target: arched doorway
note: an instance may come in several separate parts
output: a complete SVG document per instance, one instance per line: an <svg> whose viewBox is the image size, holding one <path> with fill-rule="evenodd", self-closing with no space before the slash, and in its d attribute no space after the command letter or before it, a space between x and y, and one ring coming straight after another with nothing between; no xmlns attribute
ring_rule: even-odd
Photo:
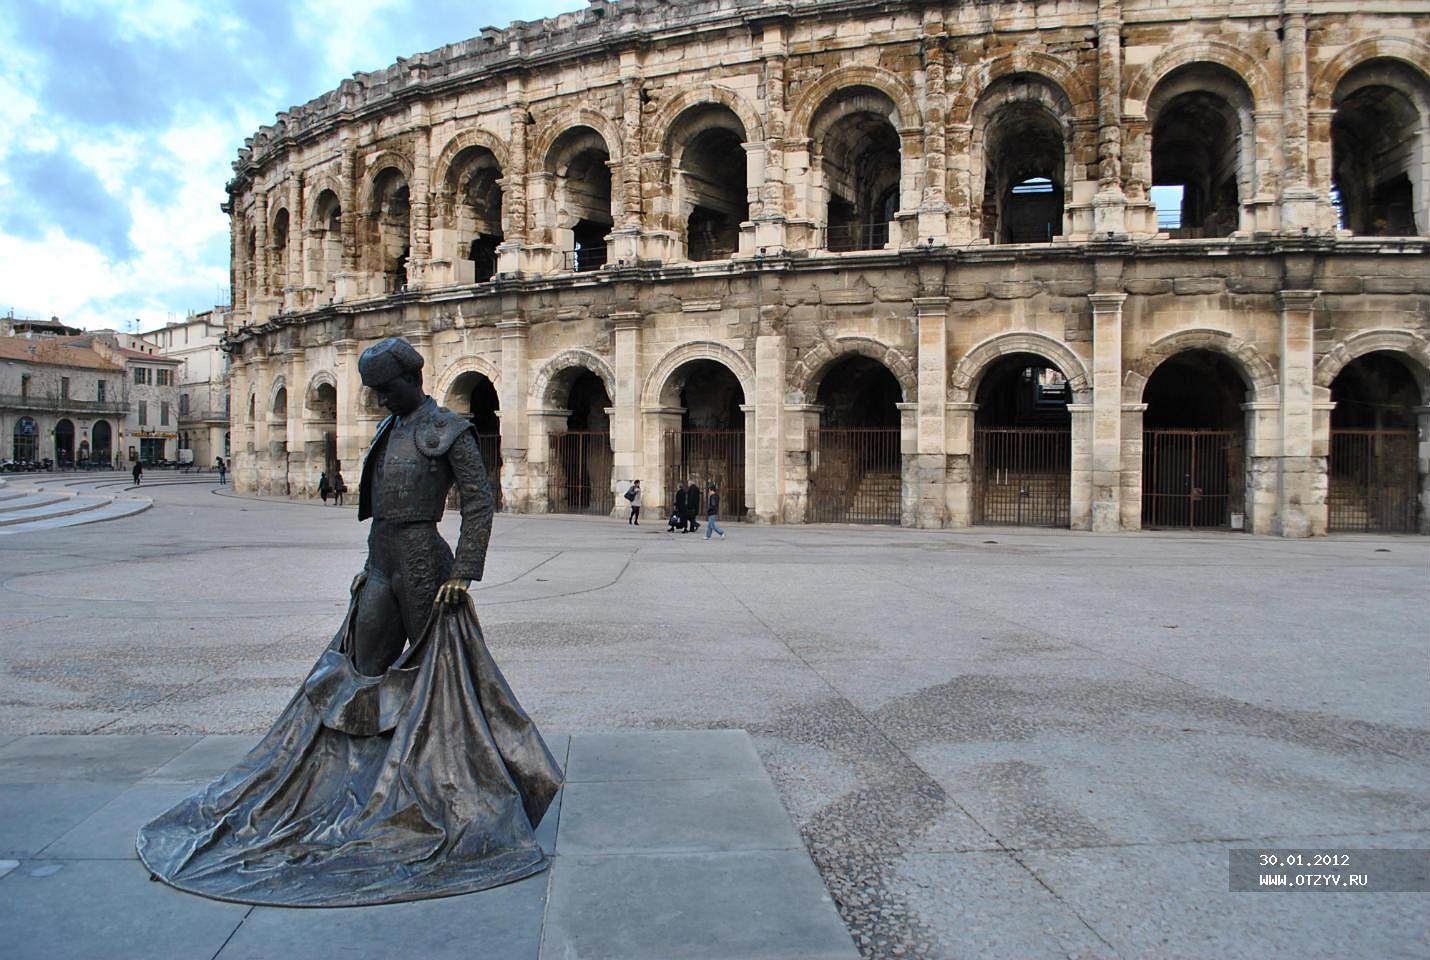
<svg viewBox="0 0 1430 960"><path fill-rule="evenodd" d="M38 460L38 427L35 420L27 416L19 418L13 429L12 452L12 459L21 462L32 462Z"/></svg>
<svg viewBox="0 0 1430 960"><path fill-rule="evenodd" d="M1194 63L1173 71L1158 84L1149 99L1148 110L1152 125L1152 199L1157 208L1158 228L1177 238L1224 237L1240 228L1242 195L1253 180L1251 167L1254 163L1253 98L1245 83L1227 68L1211 63Z"/></svg>
<svg viewBox="0 0 1430 960"><path fill-rule="evenodd" d="M870 86L854 86L839 91L817 110L810 128L827 201L825 209L826 247L832 251L874 250L884 248L890 240L890 226L899 207L902 152L899 134L893 121L898 110L887 94Z"/></svg>
<svg viewBox="0 0 1430 960"><path fill-rule="evenodd" d="M458 376L449 389L443 405L465 416L473 425L495 503L499 510L502 501L501 478L501 449L499 397L494 385L488 377L476 371L468 371Z"/></svg>
<svg viewBox="0 0 1430 960"><path fill-rule="evenodd" d="M548 494L551 512L608 515L614 507L612 480L613 458L608 410L611 401L600 376L583 367L571 367L559 375L555 398L558 406L567 410L565 430L552 433L549 438L549 477Z"/></svg>
<svg viewBox="0 0 1430 960"><path fill-rule="evenodd" d="M337 399L336 385L324 379L313 382L309 390L306 415L307 425L306 456L310 464L321 464L320 469L331 479L339 468L337 452Z"/></svg>
<svg viewBox="0 0 1430 960"><path fill-rule="evenodd" d="M1241 528L1245 514L1245 430L1242 406L1246 399L1246 384L1234 364L1221 353L1193 349L1173 355L1157 367L1144 388L1143 504L1142 521L1144 528Z"/></svg>
<svg viewBox="0 0 1430 960"><path fill-rule="evenodd" d="M1372 352L1349 362L1331 384L1331 395L1335 405L1330 420L1328 531L1414 532L1419 529L1419 489L1417 412L1422 390L1402 360L1390 352Z"/></svg>
<svg viewBox="0 0 1430 960"><path fill-rule="evenodd" d="M1376 58L1351 69L1338 85L1333 100L1335 111L1331 124L1333 195L1341 227L1363 235L1388 236L1423 234L1430 229L1425 220L1430 213L1430 186L1423 157L1430 148L1430 82L1410 65L1388 58Z"/></svg>
<svg viewBox="0 0 1430 960"><path fill-rule="evenodd" d="M269 454L271 467L270 486L270 494L285 496L290 494L289 455L287 428L287 415L288 398L286 386L277 389L271 408L268 427L269 441Z"/></svg>
<svg viewBox="0 0 1430 960"><path fill-rule="evenodd" d="M58 465L62 467L73 466L74 458L75 429L72 420L65 418L58 421L55 427L55 458Z"/></svg>
<svg viewBox="0 0 1430 960"><path fill-rule="evenodd" d="M108 466L113 460L112 446L113 442L111 426L104 420L98 420L91 427L91 461Z"/></svg>
<svg viewBox="0 0 1430 960"><path fill-rule="evenodd" d="M899 408L902 397L899 381L883 364L859 354L835 362L824 376L817 391L817 402L821 407L819 427L810 439L810 464L809 522L899 523L901 518L902 482Z"/></svg>
<svg viewBox="0 0 1430 960"><path fill-rule="evenodd" d="M701 359L683 364L673 372L662 392L669 405L683 408L679 430L667 431L664 438L664 493L672 495L678 484L696 483L703 495L713 483L721 495L721 519L743 520L746 512L745 469L744 393L738 379L730 369L717 361Z"/></svg>
<svg viewBox="0 0 1430 960"><path fill-rule="evenodd" d="M1049 361L1034 354L1022 353L1003 357L989 368L978 387L974 439L974 523L984 524L1068 527L1070 522L1071 418L1068 407L1071 397L1068 381L1061 371Z"/></svg>

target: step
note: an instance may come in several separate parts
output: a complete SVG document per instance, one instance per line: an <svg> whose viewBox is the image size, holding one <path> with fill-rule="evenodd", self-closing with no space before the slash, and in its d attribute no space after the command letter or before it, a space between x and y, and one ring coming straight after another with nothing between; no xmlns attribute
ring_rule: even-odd
<svg viewBox="0 0 1430 960"><path fill-rule="evenodd" d="M0 527L0 536L50 530L65 527L96 523L126 517L140 513L152 507L152 501L142 498L125 498L111 501L85 511L36 519Z"/></svg>
<svg viewBox="0 0 1430 960"><path fill-rule="evenodd" d="M52 504L71 499L73 495L48 493L37 491L28 491L21 496L4 501L0 506L0 515L19 510L25 510L36 507Z"/></svg>
<svg viewBox="0 0 1430 960"><path fill-rule="evenodd" d="M43 505L30 507L26 509L0 509L0 527L8 526L33 520L67 516L92 510L110 502L110 498L90 496L69 496Z"/></svg>

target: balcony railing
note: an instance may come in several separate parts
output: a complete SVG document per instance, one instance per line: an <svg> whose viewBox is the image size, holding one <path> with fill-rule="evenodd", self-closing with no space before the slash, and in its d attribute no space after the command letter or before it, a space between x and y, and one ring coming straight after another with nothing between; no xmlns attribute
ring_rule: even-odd
<svg viewBox="0 0 1430 960"><path fill-rule="evenodd" d="M11 394L0 394L0 408L46 412L65 412L80 415L106 415L125 416L128 411L128 404L120 400L90 401L46 396Z"/></svg>
<svg viewBox="0 0 1430 960"><path fill-rule="evenodd" d="M889 240L889 222L874 223L838 225L827 227L827 249L833 252L843 252L861 250L883 249Z"/></svg>

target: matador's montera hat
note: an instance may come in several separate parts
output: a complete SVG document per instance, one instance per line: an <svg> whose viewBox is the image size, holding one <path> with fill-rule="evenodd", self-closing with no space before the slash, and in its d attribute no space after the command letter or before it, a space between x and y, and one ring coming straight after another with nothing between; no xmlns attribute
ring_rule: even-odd
<svg viewBox="0 0 1430 960"><path fill-rule="evenodd" d="M387 383L405 373L421 371L424 363L422 356L406 341L400 338L387 338L364 350L359 359L358 364L362 382L371 389Z"/></svg>

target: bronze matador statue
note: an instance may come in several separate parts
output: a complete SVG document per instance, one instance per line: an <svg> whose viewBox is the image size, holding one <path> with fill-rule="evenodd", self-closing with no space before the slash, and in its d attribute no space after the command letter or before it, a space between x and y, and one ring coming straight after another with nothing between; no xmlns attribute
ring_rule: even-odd
<svg viewBox="0 0 1430 960"><path fill-rule="evenodd" d="M363 466L358 518L372 518L368 562L352 583L349 611L337 633L267 735L233 769L141 828L136 849L153 876L182 890L239 902L292 906L338 906L394 902L475 891L530 876L549 864L534 831L563 782L560 767L501 675L486 645L466 588L482 575L494 504L470 424L439 406L421 390L422 358L407 342L390 338L364 351L358 363L363 381L392 413L381 425ZM435 529L453 483L460 493L462 524L455 556Z"/></svg>
<svg viewBox="0 0 1430 960"><path fill-rule="evenodd" d="M481 579L490 536L494 502L472 425L426 396L421 387L422 356L403 339L389 338L365 350L359 358L360 377L392 415L382 421L363 464L359 496L359 521L372 517L367 564L351 585L358 605L353 654L354 664L363 675L381 675L399 657L407 640L418 638L435 602L463 604L470 581ZM462 521L455 556L436 529L453 482L458 486Z"/></svg>

